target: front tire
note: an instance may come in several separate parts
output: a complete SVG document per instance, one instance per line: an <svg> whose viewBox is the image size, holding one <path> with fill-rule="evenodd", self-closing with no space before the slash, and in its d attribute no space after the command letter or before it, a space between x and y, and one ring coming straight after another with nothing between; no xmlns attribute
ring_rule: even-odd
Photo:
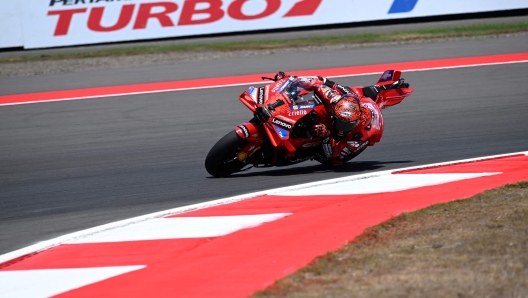
<svg viewBox="0 0 528 298"><path fill-rule="evenodd" d="M210 150L205 160L205 167L208 173L215 177L226 177L233 173L241 170L247 163L238 160L238 154L249 142L239 137L234 130L233 130L220 139Z"/></svg>

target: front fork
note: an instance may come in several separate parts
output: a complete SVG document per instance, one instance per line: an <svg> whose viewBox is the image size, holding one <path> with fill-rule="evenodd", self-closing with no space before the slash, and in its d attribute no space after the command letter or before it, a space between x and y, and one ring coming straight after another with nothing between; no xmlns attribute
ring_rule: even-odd
<svg viewBox="0 0 528 298"><path fill-rule="evenodd" d="M239 137L248 141L248 144L241 150L239 152L237 157L239 161L244 161L248 158L252 156L261 149L261 147L265 139L266 133L261 123L255 123L251 121L239 125L235 128L235 132Z"/></svg>

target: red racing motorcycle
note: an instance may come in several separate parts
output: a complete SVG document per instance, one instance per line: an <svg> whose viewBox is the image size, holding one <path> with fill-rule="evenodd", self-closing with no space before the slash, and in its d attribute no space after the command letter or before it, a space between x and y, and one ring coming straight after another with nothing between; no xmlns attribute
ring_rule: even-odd
<svg viewBox="0 0 528 298"><path fill-rule="evenodd" d="M276 167L292 165L308 160L317 160L324 164L324 156L321 138L314 137L313 126L321 122L326 112L322 100L315 94L309 99L307 95L311 92L302 88L298 77L290 76L279 80L263 77L262 80L272 80L270 84L260 87L249 87L239 97L240 101L248 107L255 116L247 122L241 124L218 141L209 152L205 160L205 167L208 173L215 177L224 177L236 172L244 171L254 167ZM369 93L370 88L358 87L351 87L360 97L364 96L369 97L381 108L397 104L414 91L409 85L403 82L400 71L388 70L381 76L376 85L381 86L397 86L397 88L388 88L378 94Z"/></svg>

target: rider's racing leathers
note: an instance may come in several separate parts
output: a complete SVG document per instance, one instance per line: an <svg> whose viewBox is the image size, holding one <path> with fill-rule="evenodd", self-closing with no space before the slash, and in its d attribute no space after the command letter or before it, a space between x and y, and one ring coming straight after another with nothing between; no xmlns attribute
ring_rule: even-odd
<svg viewBox="0 0 528 298"><path fill-rule="evenodd" d="M314 92L316 99L320 100L325 107L326 113L320 124L314 126L314 131L315 135L322 138L324 155L321 155L318 160L325 163L341 164L353 158L363 151L368 146L372 146L380 141L383 133L384 125L381 110L372 99L363 95L362 87L356 87L352 88L338 84L323 77L317 76L308 76L304 77L298 77L304 89ZM348 132L340 132L335 128L332 105L343 97L350 96L360 101L361 107L361 115L357 126L352 130Z"/></svg>

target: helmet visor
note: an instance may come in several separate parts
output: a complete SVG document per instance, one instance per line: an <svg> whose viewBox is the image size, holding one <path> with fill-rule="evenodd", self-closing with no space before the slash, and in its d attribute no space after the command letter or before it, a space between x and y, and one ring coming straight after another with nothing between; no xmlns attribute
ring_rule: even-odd
<svg viewBox="0 0 528 298"><path fill-rule="evenodd" d="M336 129L341 132L345 132L345 133L353 130L358 124L358 120L350 122L346 122L337 118L336 119Z"/></svg>

